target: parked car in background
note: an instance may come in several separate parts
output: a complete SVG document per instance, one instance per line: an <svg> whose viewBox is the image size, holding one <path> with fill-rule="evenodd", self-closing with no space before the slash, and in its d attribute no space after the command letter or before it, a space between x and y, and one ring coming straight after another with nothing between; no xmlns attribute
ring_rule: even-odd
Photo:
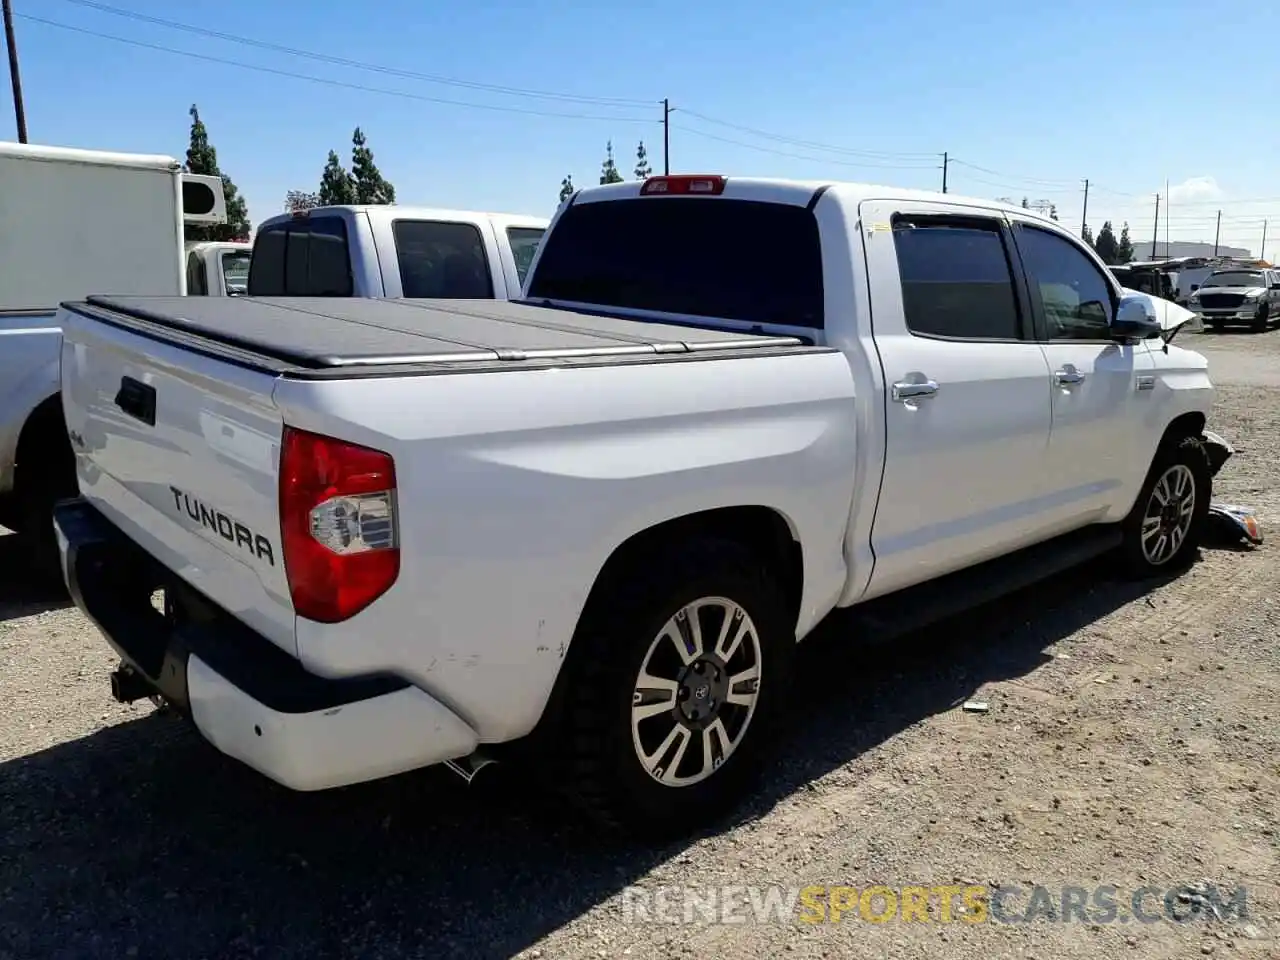
<svg viewBox="0 0 1280 960"><path fill-rule="evenodd" d="M183 253L184 224L225 223L225 202L221 179L183 173L180 162L170 156L133 154L0 142L0 523L30 540L31 569L56 575L57 559L50 509L55 498L75 492L74 464L59 397L60 331L55 316L59 302L98 293L182 295L186 292Z"/></svg>
<svg viewBox="0 0 1280 960"><path fill-rule="evenodd" d="M64 393L83 497L58 507L57 525L71 593L123 660L112 684L118 700L162 695L221 750L295 790L325 789L442 762L466 774L492 758L523 758L604 826L686 832L736 801L763 768L768 739L784 722L796 643L837 609L850 617L850 643L863 631L885 638L1106 553L1137 577L1170 573L1192 559L1209 509L1213 470L1205 428L1213 394L1204 356L1164 341L1146 295L1127 296L1094 252L1057 223L1023 209L949 195L853 184L674 176L581 190L560 207L533 260L522 301L98 298L65 306ZM305 217L298 233L339 264L355 227L317 234ZM433 234L431 222L401 233L415 248Z"/></svg>
<svg viewBox="0 0 1280 960"><path fill-rule="evenodd" d="M1231 267L1215 271L1205 278L1197 291L1190 296L1188 307L1202 316L1205 326L1246 325L1256 331L1266 331L1273 322L1280 322L1280 270L1272 269Z"/></svg>
<svg viewBox="0 0 1280 960"><path fill-rule="evenodd" d="M197 241L186 244L186 279L188 295L223 296L242 295L246 293L252 246L248 241Z"/></svg>
<svg viewBox="0 0 1280 960"><path fill-rule="evenodd" d="M365 298L513 299L519 297L523 280L549 221L543 218L395 205L327 206L274 216L257 227L247 289L250 296L337 296Z"/></svg>

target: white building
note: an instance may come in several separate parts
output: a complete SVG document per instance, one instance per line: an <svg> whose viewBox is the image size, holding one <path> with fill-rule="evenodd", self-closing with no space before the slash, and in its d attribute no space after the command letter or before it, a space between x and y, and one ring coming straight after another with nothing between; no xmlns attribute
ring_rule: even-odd
<svg viewBox="0 0 1280 960"><path fill-rule="evenodd" d="M1210 257L1214 255L1214 246L1213 242L1165 241L1156 242L1154 252L1152 242L1133 240L1134 260L1139 261L1185 257ZM1245 259L1252 259L1253 255L1250 249L1219 245L1217 249L1217 256Z"/></svg>

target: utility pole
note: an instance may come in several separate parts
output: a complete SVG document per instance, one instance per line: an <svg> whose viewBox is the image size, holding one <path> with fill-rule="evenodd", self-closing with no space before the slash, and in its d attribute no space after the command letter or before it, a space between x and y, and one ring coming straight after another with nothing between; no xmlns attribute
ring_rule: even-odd
<svg viewBox="0 0 1280 960"><path fill-rule="evenodd" d="M1215 258L1218 254L1219 242L1220 236L1221 212L1220 209L1217 213L1217 219L1215 229L1215 237L1213 255Z"/></svg>
<svg viewBox="0 0 1280 960"><path fill-rule="evenodd" d="M1157 259L1156 253L1158 241L1159 209L1160 209L1160 194L1156 193L1155 198L1156 202L1155 211L1155 222L1153 228L1153 243L1151 255L1152 260Z"/></svg>
<svg viewBox="0 0 1280 960"><path fill-rule="evenodd" d="M1084 197L1082 215L1082 224L1081 237L1083 238L1087 230L1087 209L1089 186L1089 181L1087 178L1083 180L1084 186Z"/></svg>
<svg viewBox="0 0 1280 960"><path fill-rule="evenodd" d="M1265 260L1266 235L1267 231L1268 221L1264 219L1260 254L1259 259Z"/></svg>
<svg viewBox="0 0 1280 960"><path fill-rule="evenodd" d="M672 111L668 98L664 98L663 102L663 147L664 175L670 175L669 152L669 135L670 129L669 118Z"/></svg>
<svg viewBox="0 0 1280 960"><path fill-rule="evenodd" d="M947 194L947 184L949 160L949 156L948 152L944 152L943 156L942 173L942 193Z"/></svg>
<svg viewBox="0 0 1280 960"><path fill-rule="evenodd" d="M26 121L20 77L18 57L11 4L11 0L2 0L2 9L8 56L18 141L24 144L28 142Z"/></svg>

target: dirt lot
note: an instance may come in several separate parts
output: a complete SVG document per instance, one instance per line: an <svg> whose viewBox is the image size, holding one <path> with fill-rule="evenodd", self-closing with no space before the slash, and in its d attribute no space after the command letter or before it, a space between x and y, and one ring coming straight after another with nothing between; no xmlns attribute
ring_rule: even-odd
<svg viewBox="0 0 1280 960"><path fill-rule="evenodd" d="M851 651L830 631L804 645L801 705L771 784L733 823L692 842L661 850L601 850L568 816L499 771L471 785L434 771L323 795L291 795L219 756L179 721L110 701L105 675L113 663L97 634L74 609L32 599L10 538L0 538L0 701L0 958L70 957L507 957L1008 957L1280 957L1280 572L1272 542L1253 552L1212 549L1182 578L1141 592L1082 570L875 653ZM626 922L624 888L730 886L797 888L809 885L986 885L1015 917L1031 907L1030 888L1041 884L1060 902L1063 887L1115 886L1122 907L1138 887L1156 887L1145 908L1163 917L1165 889L1193 886L1169 899L1178 916L1200 909L1192 922L1081 921L984 922L866 922L854 908L839 924L784 921L682 925ZM1218 483L1218 497L1255 506L1272 537L1280 533L1280 333L1188 336L1209 354L1221 395L1210 425L1239 445ZM1248 916L1206 921L1206 882L1228 897L1243 884ZM960 709L970 697L990 703L985 715Z"/></svg>

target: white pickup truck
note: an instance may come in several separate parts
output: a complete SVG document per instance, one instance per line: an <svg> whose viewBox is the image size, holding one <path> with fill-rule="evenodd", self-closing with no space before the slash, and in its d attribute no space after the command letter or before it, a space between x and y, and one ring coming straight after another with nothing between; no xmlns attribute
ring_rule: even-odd
<svg viewBox="0 0 1280 960"><path fill-rule="evenodd" d="M246 241L196 241L185 243L186 267L186 294L192 296L236 296L245 294L252 249L252 244Z"/></svg>
<svg viewBox="0 0 1280 960"><path fill-rule="evenodd" d="M260 224L255 238L247 291L253 296L342 296L364 298L518 299L528 267L549 221L538 217L394 205L320 207L275 216Z"/></svg>
<svg viewBox="0 0 1280 960"><path fill-rule="evenodd" d="M1017 207L882 187L710 177L660 177L581 191L559 209L534 261L523 302L258 299L93 298L64 306L64 397L83 497L58 506L55 519L70 591L122 658L112 689L121 701L159 695L187 715L215 747L295 790L329 788L443 762L467 776L490 758L524 758L605 825L687 830L741 796L783 714L795 645L838 607L859 627L886 636L1107 552L1139 576L1177 570L1195 555L1221 456L1204 430L1212 396L1205 357L1167 343L1145 297L1126 297L1096 255L1055 223Z"/></svg>

